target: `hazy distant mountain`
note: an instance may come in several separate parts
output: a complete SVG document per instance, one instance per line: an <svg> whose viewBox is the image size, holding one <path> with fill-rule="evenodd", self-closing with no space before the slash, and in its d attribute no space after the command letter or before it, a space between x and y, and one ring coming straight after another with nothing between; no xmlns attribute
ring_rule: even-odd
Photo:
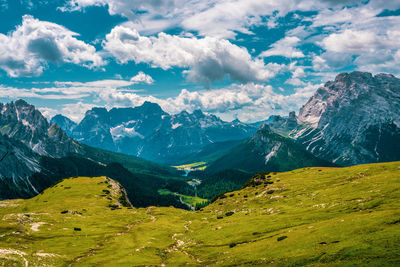
<svg viewBox="0 0 400 267"><path fill-rule="evenodd" d="M327 82L324 87L319 88L314 95L301 109L297 120L301 126L291 135L308 150L316 156L341 165L347 165L400 160L400 79L388 74L379 74L374 76L370 73L354 72L349 74L345 73L338 75L334 81Z"/></svg>
<svg viewBox="0 0 400 267"><path fill-rule="evenodd" d="M114 108L108 111L104 108L94 108L86 112L84 119L72 130L71 136L77 140L91 146L142 157L150 160L168 163L174 163L183 160L186 156L197 152L207 145L215 143L247 138L256 132L257 127L253 125L248 125L237 120L232 122L226 122L213 115L208 115L199 110L189 113L185 111L175 115L171 115L163 111L160 106L154 103L146 102L141 106L133 108Z"/></svg>
<svg viewBox="0 0 400 267"><path fill-rule="evenodd" d="M269 125L273 123L275 118L278 117L282 117L278 115L272 115L270 116L269 116L267 120L260 121L252 123L249 124L259 127L264 124L265 124Z"/></svg>
<svg viewBox="0 0 400 267"><path fill-rule="evenodd" d="M70 119L60 114L58 114L51 119L50 123L53 124L55 123L60 126L60 128L64 130L66 134L70 136L72 133L72 132L77 125L77 123L76 123Z"/></svg>

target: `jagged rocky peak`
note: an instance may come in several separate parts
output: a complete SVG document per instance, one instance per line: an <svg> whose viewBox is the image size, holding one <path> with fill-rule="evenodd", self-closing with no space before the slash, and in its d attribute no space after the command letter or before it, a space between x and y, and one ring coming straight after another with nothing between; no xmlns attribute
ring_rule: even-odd
<svg viewBox="0 0 400 267"><path fill-rule="evenodd" d="M393 148L400 142L399 128L400 124L400 79L388 74L373 75L365 72L340 73L334 81L327 82L324 87L319 88L314 95L300 110L298 120L304 127L293 136L305 145L307 149L316 155L339 164L345 165L393 160L400 159L400 152L395 152ZM388 142L393 144L391 147Z"/></svg>
<svg viewBox="0 0 400 267"><path fill-rule="evenodd" d="M288 117L282 117L278 115L273 117L272 122L270 125L275 132L284 135L296 128L298 126L296 113L293 111L289 113Z"/></svg>
<svg viewBox="0 0 400 267"><path fill-rule="evenodd" d="M325 123L323 119L324 115L328 114L334 111L345 109L360 102L367 104L367 100L370 107L365 109L370 111L371 107L379 108L378 110L386 109L391 113L397 110L388 106L382 106L382 104L386 104L400 95L399 89L400 84L400 80L392 75L388 74L379 74L374 76L370 73L360 72L353 72L351 73L342 73L337 76L334 81L327 82L324 87L319 88L314 95L300 110L298 119L300 122L309 123L323 127ZM370 114L375 118L378 114L375 112Z"/></svg>
<svg viewBox="0 0 400 267"><path fill-rule="evenodd" d="M257 132L270 132L272 131L269 125L265 123L263 123L259 128Z"/></svg>
<svg viewBox="0 0 400 267"><path fill-rule="evenodd" d="M199 109L193 111L193 115L197 118L204 118L205 116L205 114Z"/></svg>
<svg viewBox="0 0 400 267"><path fill-rule="evenodd" d="M158 114L165 113L160 106L156 103L151 102L147 101L146 101L140 106L136 107L137 110L143 112L147 113L148 114L152 113L153 114Z"/></svg>
<svg viewBox="0 0 400 267"><path fill-rule="evenodd" d="M6 136L22 143L26 145L35 152L44 155L52 157L62 157L69 153L74 153L78 151L80 146L66 135L56 124L50 125L46 118L32 105L29 104L23 100L16 100L18 101L5 104L1 104L0 124L1 128L0 133Z"/></svg>
<svg viewBox="0 0 400 267"><path fill-rule="evenodd" d="M293 112L290 112L285 126L288 131L290 131L296 128L298 124L297 121L297 117L295 111L291 111Z"/></svg>
<svg viewBox="0 0 400 267"><path fill-rule="evenodd" d="M25 126L29 126L32 128L42 128L50 126L48 122L37 109L36 111L34 106L29 104L21 99L14 102L7 103L5 104L1 104L1 119L3 124L9 122L17 122L21 123Z"/></svg>

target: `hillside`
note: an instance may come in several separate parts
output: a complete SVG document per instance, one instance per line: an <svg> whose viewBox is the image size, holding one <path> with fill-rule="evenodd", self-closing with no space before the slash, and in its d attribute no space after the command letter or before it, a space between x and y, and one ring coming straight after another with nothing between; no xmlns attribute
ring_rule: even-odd
<svg viewBox="0 0 400 267"><path fill-rule="evenodd" d="M211 173L234 168L254 173L264 171L286 171L298 168L317 166L333 166L333 165L318 158L308 152L302 147L290 139L282 136L273 132L269 126L264 124L258 130L255 135L239 144L216 159L208 166L207 171Z"/></svg>
<svg viewBox="0 0 400 267"><path fill-rule="evenodd" d="M0 263L7 266L14 265L22 266L41 265L63 266L114 265L160 265L174 266L186 264L203 266L208 265L228 266L237 265L264 265L274 263L278 265L349 265L392 266L400 264L400 162L356 166L345 168L306 168L283 173L267 173L256 175L243 189L220 196L216 201L201 211L193 212L172 208L161 208L151 207L138 209L130 207L120 186L106 177L67 179L29 200L10 200L0 202Z"/></svg>

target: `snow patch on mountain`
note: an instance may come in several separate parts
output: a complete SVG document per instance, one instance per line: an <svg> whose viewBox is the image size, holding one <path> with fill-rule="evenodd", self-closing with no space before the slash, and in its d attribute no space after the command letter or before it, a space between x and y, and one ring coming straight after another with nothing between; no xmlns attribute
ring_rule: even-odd
<svg viewBox="0 0 400 267"><path fill-rule="evenodd" d="M281 143L277 143L265 157L265 165L267 165L270 159L276 155L281 145Z"/></svg>
<svg viewBox="0 0 400 267"><path fill-rule="evenodd" d="M175 129L182 126L182 124L180 123L176 123L172 124L172 127L170 128Z"/></svg>
<svg viewBox="0 0 400 267"><path fill-rule="evenodd" d="M142 139L145 137L139 133L135 131L135 127L129 128L128 128L123 125L119 125L110 129L110 132L114 141L122 138L129 137L138 137Z"/></svg>

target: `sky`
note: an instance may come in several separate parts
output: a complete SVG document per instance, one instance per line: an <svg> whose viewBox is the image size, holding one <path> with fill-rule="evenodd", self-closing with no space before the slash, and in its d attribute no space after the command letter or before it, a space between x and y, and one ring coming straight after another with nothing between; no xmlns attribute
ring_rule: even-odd
<svg viewBox="0 0 400 267"><path fill-rule="evenodd" d="M165 111L174 114L186 110L190 112L197 109L220 116L224 120L240 119L245 122L253 122L267 119L271 115L286 115L290 111L298 111L318 88L341 72L362 71L400 75L400 0L220 0L4 0L0 0L0 102L7 102L22 98L36 106L48 118L60 113L77 122L81 120L87 110L93 107L135 107L146 101L158 103Z"/></svg>

